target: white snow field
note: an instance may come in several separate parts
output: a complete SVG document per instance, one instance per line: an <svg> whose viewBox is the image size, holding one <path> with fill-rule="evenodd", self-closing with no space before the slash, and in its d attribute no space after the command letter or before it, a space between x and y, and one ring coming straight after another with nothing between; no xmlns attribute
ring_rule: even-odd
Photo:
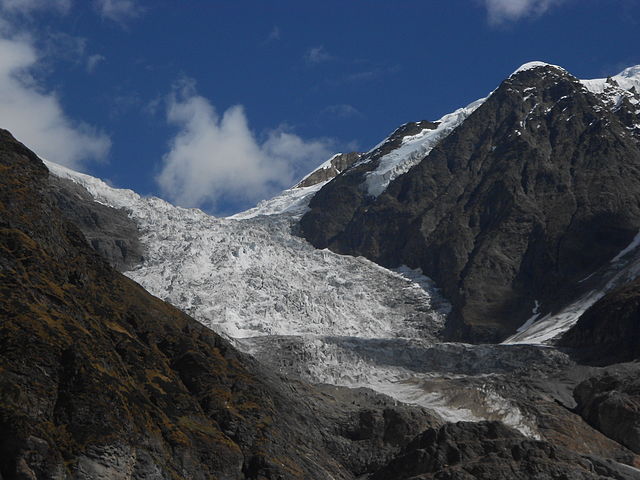
<svg viewBox="0 0 640 480"><path fill-rule="evenodd" d="M597 95L601 95L609 104L615 108L619 106L625 98L633 105L638 106L638 110L634 113L640 113L640 65L627 68L620 73L609 78L586 80L580 80L586 89Z"/></svg>

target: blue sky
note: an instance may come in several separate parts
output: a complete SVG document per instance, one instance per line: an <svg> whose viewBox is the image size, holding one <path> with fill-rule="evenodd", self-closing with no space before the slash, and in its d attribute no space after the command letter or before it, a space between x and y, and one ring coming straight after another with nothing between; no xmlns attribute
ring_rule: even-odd
<svg viewBox="0 0 640 480"><path fill-rule="evenodd" d="M222 215L245 209L291 185L335 151L368 150L401 124L411 120L434 119L486 95L523 62L541 60L561 65L580 78L603 77L640 62L640 1L636 0L358 0L313 2L265 0L0 0L0 124L45 158L100 177L116 185Z"/></svg>

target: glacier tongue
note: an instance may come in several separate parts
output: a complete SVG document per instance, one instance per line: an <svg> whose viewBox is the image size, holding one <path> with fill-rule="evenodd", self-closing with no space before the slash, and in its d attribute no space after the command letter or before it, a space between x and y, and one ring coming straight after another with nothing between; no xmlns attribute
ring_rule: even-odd
<svg viewBox="0 0 640 480"><path fill-rule="evenodd" d="M100 203L127 211L139 228L146 257L142 265L126 274L153 294L177 306L205 325L226 336L241 349L285 374L297 376L312 382L355 387L369 387L403 402L430 408L447 421L464 420L499 419L532 437L537 437L534 423L522 413L517 405L499 394L483 377L500 365L510 364L510 371L528 363L518 349L531 347L474 346L437 343L450 307L429 278L405 266L392 272L364 258L339 255L328 250L318 250L294 233L299 218L312 196L323 184L288 190L248 211L229 218L215 218L199 210L176 207L158 198L145 198L129 190L116 189L95 178L46 162L52 173L80 184Z"/></svg>
<svg viewBox="0 0 640 480"><path fill-rule="evenodd" d="M161 223L159 232L156 223L143 226L143 241L148 247L148 259L142 267L127 274L151 292L182 308L202 323L231 337L240 338L261 335L344 335L366 337L424 336L432 338L443 325L443 316L431 308L431 295L401 276L382 269L368 260L337 255L327 250L316 250L302 239L291 234L292 220L289 216L258 217L241 221L207 217L202 214L194 217L183 216ZM139 222L149 217L142 213Z"/></svg>
<svg viewBox="0 0 640 480"><path fill-rule="evenodd" d="M366 259L339 255L327 250L318 250L293 233L299 217L317 186L289 190L249 211L230 218L215 218L199 210L176 207L158 198L145 198L129 190L116 189L95 178L46 162L52 173L80 184L99 202L115 208L125 209L138 226L145 249L145 260L142 265L126 274L153 294L179 307L205 325L228 337L237 347L284 374L297 376L312 382L354 387L368 387L401 401L428 407L447 421L499 419L532 437L538 437L534 425L520 410L518 406L500 395L482 377L499 365L510 365L510 369L519 368L524 361L508 347L476 346L437 343L450 307L429 278L405 266L392 272Z"/></svg>
<svg viewBox="0 0 640 480"><path fill-rule="evenodd" d="M451 387L448 392L433 391L433 383L452 368L465 364L470 372L482 365L476 347L436 343L450 307L429 279L418 270L401 267L392 272L365 259L339 255L327 250L317 250L292 232L309 196L318 186L290 190L252 210L230 218L215 218L199 210L179 208L157 198L145 198L129 190L114 189L98 179L46 162L52 174L70 179L86 188L96 201L112 207L125 209L141 230L146 259L140 267L126 274L154 294L181 308L202 323L225 335L241 349L281 372L308 380L352 387L368 387L391 396L400 401L428 407L447 420L501 419L529 436L536 436L535 430L517 407L495 393L488 394L483 382L477 385L463 375L460 386Z"/></svg>

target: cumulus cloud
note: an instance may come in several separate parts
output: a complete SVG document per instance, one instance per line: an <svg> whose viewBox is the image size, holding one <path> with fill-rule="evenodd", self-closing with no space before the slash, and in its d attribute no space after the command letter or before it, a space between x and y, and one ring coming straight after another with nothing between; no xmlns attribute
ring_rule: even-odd
<svg viewBox="0 0 640 480"><path fill-rule="evenodd" d="M110 139L104 134L85 124L74 122L66 115L56 94L48 92L41 88L29 72L38 63L38 54L29 41L24 38L0 38L0 127L8 129L20 140L41 156L52 161L80 170L87 161L104 159L110 148Z"/></svg>
<svg viewBox="0 0 640 480"><path fill-rule="evenodd" d="M235 207L247 207L290 186L311 169L330 157L332 142L323 139L307 141L283 128L270 131L259 140L249 127L246 115L242 106L231 107L220 116L207 99L197 94L192 84L186 84L169 96L167 104L167 121L179 129L175 137L171 140L169 152L164 156L162 170L156 179L164 194L177 204L188 207L200 207L226 214Z"/></svg>
<svg viewBox="0 0 640 480"><path fill-rule="evenodd" d="M5 11L13 13L31 13L37 10L49 9L50 10L56 10L62 13L67 13L71 6L71 0L0 0L0 8Z"/></svg>
<svg viewBox="0 0 640 480"><path fill-rule="evenodd" d="M142 13L142 9L136 0L95 0L95 4L98 10L103 17L121 24L138 16Z"/></svg>
<svg viewBox="0 0 640 480"><path fill-rule="evenodd" d="M551 7L561 4L565 0L484 0L485 5L488 13L489 21L494 24L499 24L508 21L515 21L528 16L538 16L543 14Z"/></svg>

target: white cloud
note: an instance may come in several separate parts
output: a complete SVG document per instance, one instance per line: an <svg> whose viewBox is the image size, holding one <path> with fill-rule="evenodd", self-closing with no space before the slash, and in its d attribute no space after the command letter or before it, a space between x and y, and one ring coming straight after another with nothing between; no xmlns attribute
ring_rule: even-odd
<svg viewBox="0 0 640 480"><path fill-rule="evenodd" d="M0 127L8 129L20 140L42 157L80 170L86 161L105 159L110 147L110 140L106 135L87 125L71 121L64 112L57 96L42 89L28 71L38 63L37 52L28 40L21 38L0 38Z"/></svg>
<svg viewBox="0 0 640 480"><path fill-rule="evenodd" d="M528 16L538 16L544 14L548 9L561 3L566 0L483 0L487 9L490 23L499 24L508 21L515 21Z"/></svg>
<svg viewBox="0 0 640 480"><path fill-rule="evenodd" d="M0 8L5 11L15 13L30 13L37 10L48 9L58 10L60 13L67 13L71 6L71 0L0 0Z"/></svg>
<svg viewBox="0 0 640 480"><path fill-rule="evenodd" d="M332 55L330 55L322 45L320 46L311 48L306 52L304 56L304 60L309 64L313 65L323 63L329 61L333 59Z"/></svg>
<svg viewBox="0 0 640 480"><path fill-rule="evenodd" d="M179 131L170 143L170 151L164 156L162 169L156 180L164 193L173 201L180 205L190 207L197 206L226 213L235 207L247 207L290 186L303 175L329 157L331 153L331 142L327 140L317 140L307 141L283 128L268 132L264 140L258 140L249 127L246 115L242 106L230 107L221 117L207 99L197 94L191 84L185 85L169 97L167 107L167 119L169 123L178 127Z"/></svg>
<svg viewBox="0 0 640 480"><path fill-rule="evenodd" d="M99 54L95 54L89 56L86 61L86 69L88 73L93 73L98 65L98 64L102 62L107 58L103 55Z"/></svg>
<svg viewBox="0 0 640 480"><path fill-rule="evenodd" d="M136 0L95 0L95 5L102 16L106 18L121 24L140 15L143 9L139 5Z"/></svg>

